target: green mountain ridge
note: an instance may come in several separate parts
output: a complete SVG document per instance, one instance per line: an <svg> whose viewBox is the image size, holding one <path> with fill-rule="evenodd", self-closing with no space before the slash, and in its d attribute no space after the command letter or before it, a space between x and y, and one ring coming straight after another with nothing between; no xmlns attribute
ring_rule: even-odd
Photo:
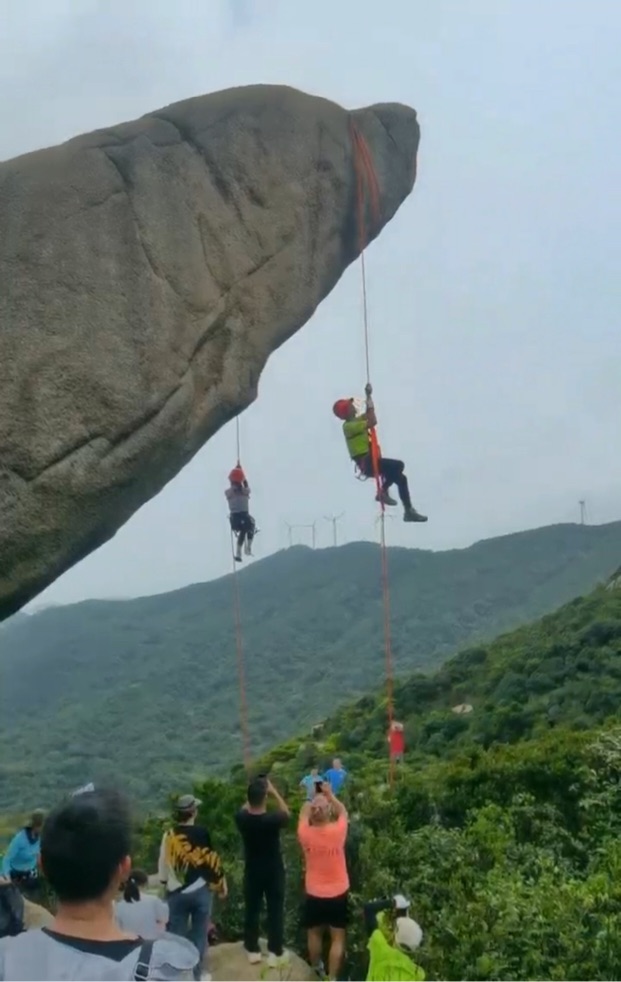
<svg viewBox="0 0 621 982"><path fill-rule="evenodd" d="M183 772L189 780L209 772L224 774L241 756L231 577L157 596L121 601L87 601L67 607L56 607L8 622L0 639L1 688L0 693L0 808L22 808L26 800L50 800L61 788L122 775L132 793L146 802L160 800ZM336 549L291 548L240 572L250 732L255 753L306 729L347 701L381 684L384 662L379 553L372 543L356 543ZM621 522L597 527L559 525L480 542L466 549L437 553L398 548L389 549L394 660L398 675L434 668L461 646L478 642L549 611L610 575L621 557Z"/></svg>

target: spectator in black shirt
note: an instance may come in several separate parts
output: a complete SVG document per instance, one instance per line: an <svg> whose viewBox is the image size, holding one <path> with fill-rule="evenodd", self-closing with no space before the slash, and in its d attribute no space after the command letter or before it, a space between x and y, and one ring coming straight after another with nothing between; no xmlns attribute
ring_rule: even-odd
<svg viewBox="0 0 621 982"><path fill-rule="evenodd" d="M267 777L262 775L251 781L248 787L246 803L236 815L236 823L243 839L245 861L244 882L245 916L244 942L249 962L257 965L261 960L259 941L259 923L262 901L265 896L267 916L268 968L278 967L288 960L290 954L283 949L285 876L280 844L280 833L290 818L289 808ZM277 807L271 811L266 810L268 794L274 799Z"/></svg>

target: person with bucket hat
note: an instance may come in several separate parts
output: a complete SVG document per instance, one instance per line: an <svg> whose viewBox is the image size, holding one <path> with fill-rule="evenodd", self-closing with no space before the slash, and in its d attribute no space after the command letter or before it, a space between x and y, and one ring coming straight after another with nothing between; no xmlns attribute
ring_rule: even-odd
<svg viewBox="0 0 621 982"><path fill-rule="evenodd" d="M196 823L201 800L189 793L178 798L175 804L173 826L164 833L161 843L158 870L159 879L166 892L166 899L170 914L168 929L170 933L185 937L195 945L200 955L200 961L195 970L195 979L201 979L200 970L208 948L208 927L214 892L224 899L227 895L227 886L221 859L213 848L209 831L203 826Z"/></svg>
<svg viewBox="0 0 621 982"><path fill-rule="evenodd" d="M389 494L391 486L396 485L404 511L404 522L427 522L427 517L419 513L412 504L403 461L382 456L375 434L377 419L373 402L371 384L366 384L366 406L364 411L358 415L354 398L338 399L333 406L333 414L343 422L343 431L350 456L363 479L377 477L379 482L378 492L376 498L382 505L394 506L398 503Z"/></svg>

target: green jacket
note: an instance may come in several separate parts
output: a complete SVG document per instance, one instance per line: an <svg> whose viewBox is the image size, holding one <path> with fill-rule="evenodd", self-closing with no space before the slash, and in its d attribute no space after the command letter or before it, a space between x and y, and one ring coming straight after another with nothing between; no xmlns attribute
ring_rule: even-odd
<svg viewBox="0 0 621 982"><path fill-rule="evenodd" d="M367 975L367 982L410 982L425 982L425 971L414 963L410 957L402 950L390 944L380 928L376 928L371 935L368 942L368 948L370 955L369 969Z"/></svg>

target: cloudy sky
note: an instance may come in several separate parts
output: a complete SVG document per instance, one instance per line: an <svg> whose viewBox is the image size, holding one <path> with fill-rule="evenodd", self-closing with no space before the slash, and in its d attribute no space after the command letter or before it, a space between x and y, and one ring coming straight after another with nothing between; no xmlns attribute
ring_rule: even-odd
<svg viewBox="0 0 621 982"><path fill-rule="evenodd" d="M256 82L286 83L353 107L380 101L401 101L417 107L423 133L416 190L368 253L372 335L372 367L384 452L405 458L417 506L431 516L427 527L388 523L390 542L442 549L515 530L577 518L579 499L585 498L593 523L621 518L621 246L621 73L619 69L621 6L617 0L280 0L3 0L0 46L0 159L128 119L199 93ZM339 532L347 540L376 537L371 489L354 481L331 405L336 396L362 393L364 381L358 266L351 268L301 333L273 356L262 378L259 399L242 417L243 460L253 488L253 505L261 530L257 551L262 556L287 544L286 523L317 523L317 545L329 545L333 532L323 516L345 512ZM231 568L223 490L235 453L234 428L229 426L195 457L194 461L106 545L47 590L37 603L150 593L217 576ZM316 437L310 446L296 438L295 417L307 413L316 421ZM308 541L309 532L301 528L295 538Z"/></svg>

